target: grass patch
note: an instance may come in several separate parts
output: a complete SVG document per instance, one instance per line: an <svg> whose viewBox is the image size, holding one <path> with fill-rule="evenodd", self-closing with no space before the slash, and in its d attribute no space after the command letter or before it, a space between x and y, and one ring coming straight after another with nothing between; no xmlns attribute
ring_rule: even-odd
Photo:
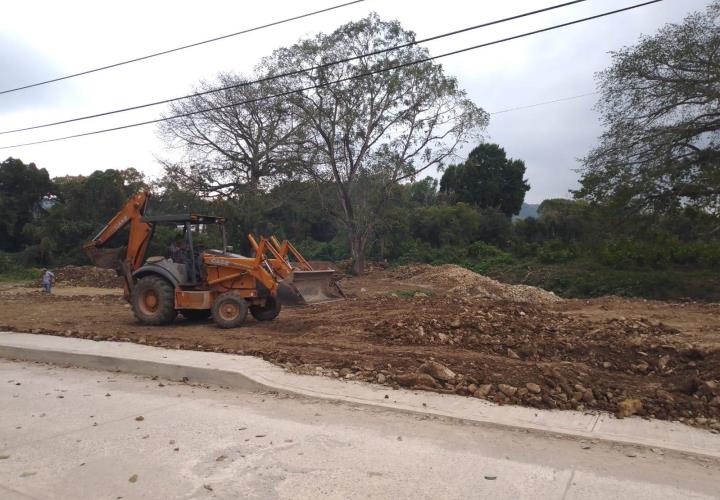
<svg viewBox="0 0 720 500"><path fill-rule="evenodd" d="M41 270L37 268L16 268L12 269L6 270L0 274L0 282L18 282L33 281L39 279Z"/></svg>

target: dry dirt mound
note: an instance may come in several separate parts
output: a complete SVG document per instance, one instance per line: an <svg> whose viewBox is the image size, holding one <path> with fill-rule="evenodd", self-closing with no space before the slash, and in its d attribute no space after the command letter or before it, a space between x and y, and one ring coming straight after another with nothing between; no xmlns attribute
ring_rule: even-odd
<svg viewBox="0 0 720 500"><path fill-rule="evenodd" d="M40 293L2 296L0 311L0 330L17 330L102 340L120 340L165 347L259 356L293 371L382 384L391 388L407 387L482 398L504 404L509 403L542 408L609 411L622 416L636 415L682 421L720 432L720 338L717 333L718 313L715 308L695 308L691 318L687 304L655 304L650 307L618 299L583 302L582 316L577 310L581 302L564 301L551 305L526 300L485 298L474 290L478 282L498 286L484 289L489 297L498 297L507 292L505 286L453 266L411 266L344 280L354 289L366 287L374 292L345 300L284 310L275 322L258 322L250 318L240 329L220 330L211 321L197 322L181 319L168 326L147 326L136 324L129 306L117 296L68 298ZM392 290L420 288L421 281L433 295L393 296ZM442 295L442 286L471 288L471 292ZM389 273L398 274L395 282Z"/></svg>
<svg viewBox="0 0 720 500"><path fill-rule="evenodd" d="M686 343L678 330L650 320L617 318L595 321L551 311L542 306L465 298L422 297L410 299L417 304L412 315L401 310L365 327L390 346L416 345L473 352L483 357L492 356L492 362L467 366L448 360L445 364L455 376L438 375L421 366L413 371L394 375L394 380L400 385L468 394L503 402L550 408L575 409L591 408L612 411L625 416L635 413L668 419L698 415L697 423L705 424L720 414L720 351ZM384 303L381 309L392 310L399 299L384 297L376 299ZM636 407L624 401L642 400L642 406ZM438 358L445 357L437 350Z"/></svg>
<svg viewBox="0 0 720 500"><path fill-rule="evenodd" d="M390 277L412 283L428 286L435 289L446 289L448 296L468 296L486 299L506 300L536 304L550 304L562 300L553 293L539 288L525 285L511 285L502 283L457 265L449 264L438 266L423 264L416 264L398 267L390 272Z"/></svg>
<svg viewBox="0 0 720 500"><path fill-rule="evenodd" d="M68 286L75 286L105 288L122 288L123 285L122 278L117 275L115 271L91 266L66 266L51 270L55 275L56 283Z"/></svg>

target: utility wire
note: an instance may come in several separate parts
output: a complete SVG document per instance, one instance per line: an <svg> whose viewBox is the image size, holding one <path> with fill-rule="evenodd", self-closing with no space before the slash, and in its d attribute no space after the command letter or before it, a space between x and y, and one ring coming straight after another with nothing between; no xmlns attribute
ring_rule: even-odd
<svg viewBox="0 0 720 500"><path fill-rule="evenodd" d="M312 16L355 4L363 2L366 0L354 0L342 4L292 17L240 31L193 43L170 49L123 61L47 80L0 91L0 95L18 91L64 80L97 72L164 55L194 47L241 35Z"/></svg>
<svg viewBox="0 0 720 500"><path fill-rule="evenodd" d="M584 18L513 36L444 53L436 56L428 57L391 66L377 70L358 74L325 83L294 89L279 93L247 100L166 117L104 129L49 139L1 147L3 149L54 142L75 138L93 135L157 123L222 109L285 96L310 90L317 89L352 80L439 59L450 56L538 34L577 24L658 3L663 0L651 0L645 2Z"/></svg>
<svg viewBox="0 0 720 500"><path fill-rule="evenodd" d="M571 96L565 97L547 101L538 102L538 103L510 108L488 113L491 115L497 115L519 110L527 109L550 104L566 101L573 100L598 94L598 90L593 92L592 92Z"/></svg>
<svg viewBox="0 0 720 500"><path fill-rule="evenodd" d="M574 0L568 2L480 24L418 40L399 45L378 50L352 57L336 60L310 67L270 76L251 81L239 83L173 98L148 103L90 115L72 118L44 124L4 131L0 131L0 135L14 133L48 127L111 115L169 103L177 101L255 84L262 83L286 77L293 76L311 71L323 69L339 64L350 62L361 59L452 36L490 26L530 16L587 1L588 0Z"/></svg>

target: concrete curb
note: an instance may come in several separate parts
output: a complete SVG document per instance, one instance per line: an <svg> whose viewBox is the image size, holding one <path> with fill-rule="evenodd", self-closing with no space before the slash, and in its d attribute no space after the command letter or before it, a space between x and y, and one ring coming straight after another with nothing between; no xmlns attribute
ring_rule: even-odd
<svg viewBox="0 0 720 500"><path fill-rule="evenodd" d="M632 418L619 420L608 414L584 414L579 412L541 410L516 406L499 406L484 400L421 391L393 390L384 386L288 373L276 366L255 357L206 352L167 349L123 342L98 342L81 339L19 333L0 332L0 357L14 359L121 372L179 380L186 378L194 382L253 391L274 391L307 397L376 407L396 411L441 417L511 429L540 432L580 439L595 439L612 443L656 448L720 459L720 435L672 422Z"/></svg>

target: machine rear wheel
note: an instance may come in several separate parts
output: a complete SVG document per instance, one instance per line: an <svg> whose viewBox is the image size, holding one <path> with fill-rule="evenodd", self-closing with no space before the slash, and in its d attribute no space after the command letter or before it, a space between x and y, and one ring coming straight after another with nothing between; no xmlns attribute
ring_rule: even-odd
<svg viewBox="0 0 720 500"><path fill-rule="evenodd" d="M242 297L236 293L228 292L217 297L212 308L212 316L215 323L221 328L234 328L240 326L244 321L247 315L248 309L247 301Z"/></svg>
<svg viewBox="0 0 720 500"><path fill-rule="evenodd" d="M151 325L159 325L171 323L175 319L177 312L174 307L174 290L171 284L162 278L155 276L147 276L140 279L134 287L132 292L131 303L134 314L140 323Z"/></svg>
<svg viewBox="0 0 720 500"><path fill-rule="evenodd" d="M255 319L259 321L267 321L274 320L279 315L281 308L280 302L274 297L268 296L264 306L260 306L256 305L250 306L250 312Z"/></svg>

